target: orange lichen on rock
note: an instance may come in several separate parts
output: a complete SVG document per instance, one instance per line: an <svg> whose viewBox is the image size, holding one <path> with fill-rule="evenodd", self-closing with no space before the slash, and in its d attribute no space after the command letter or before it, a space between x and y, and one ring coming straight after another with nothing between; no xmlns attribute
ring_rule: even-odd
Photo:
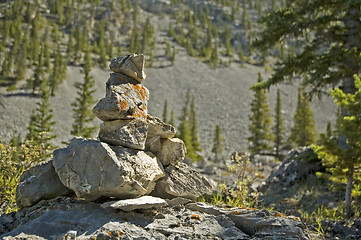
<svg viewBox="0 0 361 240"><path fill-rule="evenodd" d="M194 215L191 215L191 219L200 220L200 216L196 214L192 214Z"/></svg>
<svg viewBox="0 0 361 240"><path fill-rule="evenodd" d="M230 214L238 215L241 214L239 211L231 211Z"/></svg>
<svg viewBox="0 0 361 240"><path fill-rule="evenodd" d="M146 95L147 92L144 87L145 86L143 86L140 84L136 84L132 85L134 89L138 91L140 94L143 100L145 100L147 96L146 97L147 93Z"/></svg>
<svg viewBox="0 0 361 240"><path fill-rule="evenodd" d="M147 117L147 115L145 111L139 109L132 115L130 116L137 119L140 119L145 120Z"/></svg>
<svg viewBox="0 0 361 240"><path fill-rule="evenodd" d="M276 217L286 217L286 216L278 212L276 213Z"/></svg>
<svg viewBox="0 0 361 240"><path fill-rule="evenodd" d="M118 107L119 105L120 110L125 111L126 111L126 110L128 106L128 104L126 100L124 98L122 101L121 99L118 103Z"/></svg>

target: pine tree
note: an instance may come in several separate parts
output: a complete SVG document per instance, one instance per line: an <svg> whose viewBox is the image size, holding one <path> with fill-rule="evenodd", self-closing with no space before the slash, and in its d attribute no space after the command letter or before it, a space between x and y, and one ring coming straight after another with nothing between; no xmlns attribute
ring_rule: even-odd
<svg viewBox="0 0 361 240"><path fill-rule="evenodd" d="M310 106L310 102L307 98L303 89L299 89L298 96L298 100L296 110L293 120L293 126L291 129L291 134L289 138L289 142L293 143L295 147L296 146L307 146L316 142L316 132L314 116Z"/></svg>
<svg viewBox="0 0 361 240"><path fill-rule="evenodd" d="M266 81L255 85L254 88L267 88L280 82L285 81L296 74L301 76L302 84L310 89L310 93L317 94L321 94L327 87L342 84L342 88L345 93L354 93L355 91L352 73L357 73L361 71L361 61L359 61L361 49L360 34L361 36L360 19L359 21L361 1L344 1L340 0L332 1L322 1L306 0L304 1L288 1L284 7L271 12L262 19L261 23L264 24L264 29L260 34L259 38L253 43L253 46L266 50L276 45L284 39L289 39L295 41L304 39L309 35L308 41L302 41L303 45L297 49L297 54L291 55L277 64L274 75Z"/></svg>
<svg viewBox="0 0 361 240"><path fill-rule="evenodd" d="M275 117L273 129L274 139L274 145L276 157L278 158L280 157L280 153L279 152L282 147L284 143L285 133L284 120L282 114L282 104L281 100L280 93L279 89L277 89L277 97L275 111Z"/></svg>
<svg viewBox="0 0 361 240"><path fill-rule="evenodd" d="M50 79L51 95L54 96L55 94L55 92L58 88L59 84L63 82L63 81L66 77L66 72L67 68L60 50L60 44L58 44L56 53L54 57L55 57L52 74L51 73Z"/></svg>
<svg viewBox="0 0 361 240"><path fill-rule="evenodd" d="M201 156L197 154L198 152L199 154L202 150L200 142L199 144L198 131L198 127L196 114L195 101L194 103L195 98L193 94L191 97L190 108L192 131L192 144L193 148L196 153L197 156L196 160L201 160Z"/></svg>
<svg viewBox="0 0 361 240"><path fill-rule="evenodd" d="M70 29L70 33L68 37L67 52L67 57L68 61L72 61L74 58L74 53L75 49L73 48L75 48L74 39L75 30L73 27Z"/></svg>
<svg viewBox="0 0 361 240"><path fill-rule="evenodd" d="M210 60L211 66L215 69L217 68L218 64L218 51L217 44L216 42L214 49L213 47L212 52Z"/></svg>
<svg viewBox="0 0 361 240"><path fill-rule="evenodd" d="M94 85L94 81L90 75L91 65L92 65L89 46L86 46L86 50L84 58L84 62L82 71L84 75L84 79L83 83L77 82L74 84L77 89L77 96L76 101L72 104L73 108L73 112L74 122L72 126L71 134L77 136L81 136L89 139L96 130L96 127L92 126L89 126L89 122L90 124L94 118L94 116L91 110L95 102L92 95L96 91L93 89Z"/></svg>
<svg viewBox="0 0 361 240"><path fill-rule="evenodd" d="M349 115L340 119L340 126L341 136L344 136L347 145L343 146L332 138L327 138L327 136L321 133L320 145L316 145L312 146L315 151L322 160L323 164L327 169L327 170L330 175L330 179L336 182L346 183L345 200L345 209L344 211L347 216L351 216L352 191L355 179L361 177L359 169L361 168L361 148L360 150L361 142L361 79L355 75L355 86L357 90L354 94L345 94L342 89L337 88L333 90L329 90L337 105L346 109Z"/></svg>
<svg viewBox="0 0 361 240"><path fill-rule="evenodd" d="M259 153L263 151L270 150L269 142L273 140L273 136L270 130L271 124L271 120L269 106L267 100L267 93L263 90L255 90L254 93L254 98L251 104L251 115L249 115L250 124L249 125L249 131L251 135L248 139L251 144L249 148L250 152L255 154ZM258 82L262 81L261 73L258 73Z"/></svg>
<svg viewBox="0 0 361 240"><path fill-rule="evenodd" d="M48 40L47 33L46 34L44 44L43 43L42 49L43 53L42 53L44 57L44 65L47 70L50 70L50 55L49 44Z"/></svg>
<svg viewBox="0 0 361 240"><path fill-rule="evenodd" d="M192 134L192 124L191 113L189 107L191 95L190 95L189 91L188 91L185 104L182 110L183 113L180 119L181 122L179 128L178 127L179 131L178 137L182 139L185 144L188 153L185 155L194 161L198 158L193 147Z"/></svg>
<svg viewBox="0 0 361 240"><path fill-rule="evenodd" d="M170 59L171 57L171 53L172 55L171 51L171 47L169 42L167 40L165 43L166 46L165 51L165 55L167 59Z"/></svg>
<svg viewBox="0 0 361 240"><path fill-rule="evenodd" d="M46 80L44 70L43 56L42 51L41 51L38 58L38 63L35 70L34 71L33 77L27 80L28 87L32 89L33 93L34 95L35 93L35 91L41 86L42 82L43 82Z"/></svg>
<svg viewBox="0 0 361 240"><path fill-rule="evenodd" d="M245 58L242 45L241 44L238 48L238 57L241 65L243 65L243 64L245 60Z"/></svg>
<svg viewBox="0 0 361 240"><path fill-rule="evenodd" d="M17 62L22 62L22 64L18 64L15 74L17 79L17 81L24 80L26 75L27 69L27 60L28 54L29 40L29 36L27 32L23 34L25 35L24 36L22 42L22 46L18 55Z"/></svg>
<svg viewBox="0 0 361 240"><path fill-rule="evenodd" d="M331 138L333 135L332 127L331 122L328 122L326 128L325 135L327 139Z"/></svg>
<svg viewBox="0 0 361 240"><path fill-rule="evenodd" d="M173 126L175 126L174 112L172 109L171 114L171 115L169 123L170 124Z"/></svg>
<svg viewBox="0 0 361 240"><path fill-rule="evenodd" d="M168 121L168 117L167 119L168 113L168 111L167 100L165 100L163 112L163 120L166 124Z"/></svg>
<svg viewBox="0 0 361 240"><path fill-rule="evenodd" d="M46 160L51 154L51 152L55 147L50 141L57 136L52 134L53 130L53 126L55 125L55 121L52 120L53 116L53 111L51 108L49 101L49 92L48 85L47 81L43 81L41 89L41 102L37 103L37 107L35 111L33 110L28 127L28 133L26 137L28 140L32 140L36 145L41 145L41 160Z"/></svg>
<svg viewBox="0 0 361 240"><path fill-rule="evenodd" d="M138 38L138 31L136 27L134 26L132 30L130 42L130 47L129 47L131 52L138 53L139 53L140 49Z"/></svg>
<svg viewBox="0 0 361 240"><path fill-rule="evenodd" d="M99 52L100 58L99 60L101 65L104 69L107 67L107 63L106 46L104 41L105 27L105 19L102 19L99 24L98 42Z"/></svg>
<svg viewBox="0 0 361 240"><path fill-rule="evenodd" d="M171 62L173 66L175 62L176 53L176 49L177 48L173 47L172 55L171 58Z"/></svg>
<svg viewBox="0 0 361 240"><path fill-rule="evenodd" d="M34 18L32 19L30 41L31 49L30 47L31 53L31 58L33 62L39 61L38 60L40 49L40 43L39 32L41 28L41 20L40 13L39 9L36 13Z"/></svg>
<svg viewBox="0 0 361 240"><path fill-rule="evenodd" d="M221 160L221 155L224 149L222 133L222 131L219 125L217 125L215 131L214 137L214 141L213 145L212 152L215 153L215 161L217 162Z"/></svg>

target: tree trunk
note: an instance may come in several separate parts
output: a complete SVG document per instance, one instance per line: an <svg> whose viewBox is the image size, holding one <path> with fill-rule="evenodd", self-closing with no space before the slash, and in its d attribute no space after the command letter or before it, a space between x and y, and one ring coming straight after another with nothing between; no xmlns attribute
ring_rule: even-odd
<svg viewBox="0 0 361 240"><path fill-rule="evenodd" d="M345 207L344 212L346 216L350 216L351 212L351 205L352 197L351 197L353 181L354 169L354 165L350 166L347 174L347 181L345 197Z"/></svg>

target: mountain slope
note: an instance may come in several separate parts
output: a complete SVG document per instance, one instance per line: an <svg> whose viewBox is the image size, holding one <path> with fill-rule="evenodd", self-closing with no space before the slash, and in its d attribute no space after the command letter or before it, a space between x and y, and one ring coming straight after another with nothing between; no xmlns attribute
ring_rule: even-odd
<svg viewBox="0 0 361 240"><path fill-rule="evenodd" d="M254 93L248 89L257 79L257 73L261 72L265 79L269 74L264 72L263 68L247 64L242 67L234 62L228 67L215 70L208 65L190 57L181 49L173 66L158 68L146 68L147 77L144 84L150 91L149 114L160 117L162 116L165 98L168 102L168 111L174 110L176 122L181 113L181 109L184 105L186 93L188 89L195 97L200 141L206 154L209 155L212 146L215 127L218 123L222 129L227 154L235 150L242 151L247 150L248 124L249 106ZM0 88L0 135L5 141L12 137L13 132L21 133L22 137L26 135L26 129L32 109L36 109L36 102L40 100L32 97L27 90L19 90L12 92L6 92L5 88ZM78 67L70 66L68 70L67 80L61 84L56 96L50 99L54 110L55 132L58 136L55 141L59 145L63 141L68 141L72 138L70 132L73 121L71 103L75 101L76 91L73 85L75 81L81 81L82 77ZM297 86L285 83L280 85L286 128L290 128L297 101ZM325 97L322 102L316 99L312 103L318 131L324 131L327 121L333 121L335 108L331 100ZM105 71L95 67L91 72L96 84L96 92L94 97L97 101L105 95L104 83L108 80L110 71ZM274 112L276 88L272 88L269 94L271 112ZM98 120L95 124L99 124Z"/></svg>

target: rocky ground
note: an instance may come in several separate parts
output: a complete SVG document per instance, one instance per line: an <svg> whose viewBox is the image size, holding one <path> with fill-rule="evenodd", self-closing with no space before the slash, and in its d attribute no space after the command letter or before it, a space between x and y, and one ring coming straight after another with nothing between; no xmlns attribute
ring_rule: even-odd
<svg viewBox="0 0 361 240"><path fill-rule="evenodd" d="M277 212L262 210L218 207L201 203L182 203L182 198L167 202L166 206L149 209L136 209L132 211L125 211L113 208L102 208L100 203L92 203L60 197L52 200L42 201L33 206L8 215L1 215L0 220L0 239L7 239L116 239L285 239L309 239L307 228L297 217L287 217Z"/></svg>

